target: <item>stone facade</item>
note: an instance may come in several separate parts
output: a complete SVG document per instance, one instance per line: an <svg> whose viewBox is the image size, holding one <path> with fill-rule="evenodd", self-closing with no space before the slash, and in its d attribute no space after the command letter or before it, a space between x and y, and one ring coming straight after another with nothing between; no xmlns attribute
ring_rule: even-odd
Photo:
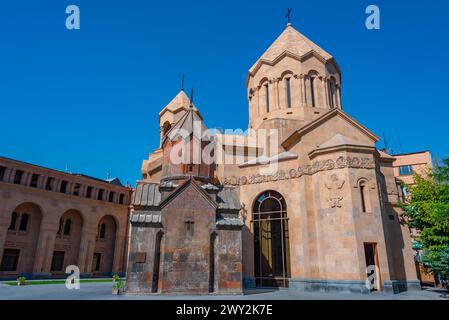
<svg viewBox="0 0 449 320"><path fill-rule="evenodd" d="M228 244L235 245L241 240L243 286L285 286L305 290L331 290L367 293L373 289L394 292L420 287L415 268L409 231L402 221L397 183L394 172L394 157L376 149L375 144L379 138L342 110L340 69L332 56L289 25L248 72L246 81L249 109L249 133L244 136L218 133L214 137L216 166L206 174L217 188L231 188L237 194L241 219L244 223L240 237L229 233ZM187 220L183 207L190 207L192 217L200 216L208 233L198 234L198 241L205 245L218 217L199 194L190 194L188 202L181 199L164 215L164 209L157 209L162 218L158 230L144 231L144 224L133 224L129 270L136 270L135 256L140 256L138 248L146 237L140 234L148 231L150 239L157 239L158 232L163 235L162 246L170 244L169 257L175 257L171 254L173 242L182 245L175 249L199 252L198 260L189 260L181 255L177 259L208 265L207 250L187 241L180 225L174 225L170 218L176 212L181 221ZM154 184L158 188L167 181L167 165L172 170L163 140L177 126L187 112L201 119L197 107L188 111L186 94L182 90L159 115L161 145L142 165L142 184ZM206 292L206 275L195 277L193 285L190 278L192 270L182 267L186 272L176 273L163 280L164 272L175 269L173 261L163 260L161 251L161 270L157 286L153 283L153 292ZM127 274L134 282L130 291L141 292L150 286L152 276L137 272ZM260 129L276 131L279 143L274 147L260 133ZM228 261L240 259L229 254L223 263L215 260L214 277L221 268L227 269L232 265ZM184 184L176 183L166 196L177 193ZM155 256L151 244L149 249L139 249ZM236 273L239 268L233 268L231 278L237 279ZM134 205L133 211L141 210L138 205ZM176 231L170 235L170 224ZM229 162L229 157L240 161ZM207 273L207 267L201 270Z"/></svg>
<svg viewBox="0 0 449 320"><path fill-rule="evenodd" d="M113 273L125 273L129 203L131 196L131 189L122 186L116 178L107 181L45 168L14 160L0 157L0 247L1 259L0 278L12 278L21 275L31 278L64 277L67 265L78 265L82 276L109 276Z"/></svg>

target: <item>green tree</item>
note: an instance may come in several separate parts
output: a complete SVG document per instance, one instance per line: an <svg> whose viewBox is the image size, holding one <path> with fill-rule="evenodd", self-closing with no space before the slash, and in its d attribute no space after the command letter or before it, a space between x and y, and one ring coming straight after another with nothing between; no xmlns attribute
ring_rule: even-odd
<svg viewBox="0 0 449 320"><path fill-rule="evenodd" d="M415 229L419 232L415 240L418 242L423 252L420 261L430 272L440 277L447 289L449 290L449 191L449 158L446 158L442 166L436 166L425 176L414 174L415 185L406 187L410 193L402 207L410 227Z"/></svg>

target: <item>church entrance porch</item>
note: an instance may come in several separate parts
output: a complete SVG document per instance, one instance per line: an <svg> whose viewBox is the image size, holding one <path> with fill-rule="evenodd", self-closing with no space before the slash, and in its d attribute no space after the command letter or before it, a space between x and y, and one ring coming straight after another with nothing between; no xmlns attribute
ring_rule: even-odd
<svg viewBox="0 0 449 320"><path fill-rule="evenodd" d="M289 240L288 228L287 207L284 197L276 191L266 191L258 196L253 206L254 251L255 271L256 286L261 287L288 287L288 283L290 276L290 263Z"/></svg>

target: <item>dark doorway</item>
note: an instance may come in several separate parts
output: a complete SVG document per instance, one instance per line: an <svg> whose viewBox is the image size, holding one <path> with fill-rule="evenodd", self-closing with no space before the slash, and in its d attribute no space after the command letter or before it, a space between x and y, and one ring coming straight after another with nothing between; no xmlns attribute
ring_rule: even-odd
<svg viewBox="0 0 449 320"><path fill-rule="evenodd" d="M288 287L288 280L290 276L290 263L289 242L287 209L285 200L277 191L266 191L257 197L253 207L254 252L256 285L262 287Z"/></svg>
<svg viewBox="0 0 449 320"><path fill-rule="evenodd" d="M380 290L380 276L378 260L377 253L377 243L364 243L364 248L366 265L367 269L367 275L370 285L370 291L376 291Z"/></svg>
<svg viewBox="0 0 449 320"><path fill-rule="evenodd" d="M152 292L157 292L158 290L159 275L160 267L161 245L162 237L163 237L163 233L164 232L160 231L156 234L155 249L155 253L153 271Z"/></svg>

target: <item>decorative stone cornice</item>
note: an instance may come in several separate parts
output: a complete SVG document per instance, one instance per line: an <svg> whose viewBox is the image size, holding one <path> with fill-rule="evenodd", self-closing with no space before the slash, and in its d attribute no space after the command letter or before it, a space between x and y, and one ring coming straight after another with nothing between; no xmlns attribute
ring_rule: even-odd
<svg viewBox="0 0 449 320"><path fill-rule="evenodd" d="M371 158L349 157L351 156L345 157L341 156L335 160L331 159L316 161L310 165L304 165L297 168L293 168L286 170L278 170L275 174L269 175L254 174L249 176L236 177L236 176L225 177L223 181L223 185L236 185L234 186L243 185L256 184L282 180L286 180L299 178L305 175L312 175L318 172L345 168L368 169L374 169L376 166L375 160Z"/></svg>

